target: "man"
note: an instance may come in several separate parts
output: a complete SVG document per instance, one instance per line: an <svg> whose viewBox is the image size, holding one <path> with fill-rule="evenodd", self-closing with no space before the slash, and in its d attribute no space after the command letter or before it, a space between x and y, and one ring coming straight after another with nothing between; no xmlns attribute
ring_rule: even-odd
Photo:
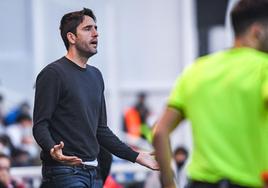
<svg viewBox="0 0 268 188"><path fill-rule="evenodd" d="M148 126L147 119L150 113L148 108L146 105L146 97L147 97L146 93L142 92L139 92L137 96L137 100L135 104L127 109L126 109L124 113L123 124L123 128L126 133L134 137L139 138L144 138L151 143L152 139L151 128Z"/></svg>
<svg viewBox="0 0 268 188"><path fill-rule="evenodd" d="M20 182L13 180L10 174L10 166L11 164L10 159L7 155L0 153L0 188L24 188L25 186L22 182L18 183Z"/></svg>
<svg viewBox="0 0 268 188"><path fill-rule="evenodd" d="M0 187L8 187L11 181L10 180L10 172L9 174L10 166L10 162L9 157L3 154L0 154Z"/></svg>
<svg viewBox="0 0 268 188"><path fill-rule="evenodd" d="M146 166L152 169L158 169L156 161L149 154L142 152L138 153L132 150L115 136L107 126L106 109L104 95L104 85L102 76L99 70L92 66L87 64L88 59L92 56L97 53L98 35L95 16L91 10L84 8L83 10L69 13L63 16L60 27L61 35L67 50L67 55L50 64L41 71L37 78L36 85L33 134L37 142L42 148L41 158L43 162L43 187L62 187L66 188L73 187L102 187L102 183L101 178L97 176L97 156L99 152L99 145L121 158Z"/></svg>
<svg viewBox="0 0 268 188"><path fill-rule="evenodd" d="M199 188L230 187L262 187L261 174L268 170L268 147L267 149L268 138L267 106L268 96L268 0L242 0L233 9L231 15L232 23L235 34L234 48L203 57L199 58L196 62L183 72L182 76L178 79L168 101L167 107L157 124L155 131L154 144L156 151L156 156L160 166L164 187L169 188L174 188L173 176L170 167L170 159L171 157L168 136L183 119L187 118L192 123L193 143L193 151L188 169L188 175L190 179L189 187Z"/></svg>

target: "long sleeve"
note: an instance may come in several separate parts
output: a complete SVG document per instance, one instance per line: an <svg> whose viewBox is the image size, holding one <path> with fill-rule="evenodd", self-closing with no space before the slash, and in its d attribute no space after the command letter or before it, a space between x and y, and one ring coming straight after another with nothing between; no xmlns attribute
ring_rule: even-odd
<svg viewBox="0 0 268 188"><path fill-rule="evenodd" d="M34 120L33 130L33 134L35 139L40 146L43 150L49 152L52 147L56 144L52 137L50 133L50 122L52 118L53 113L59 100L60 94L61 84L60 79L56 72L52 69L46 67L38 76L36 82L35 100L34 105L33 122Z"/></svg>
<svg viewBox="0 0 268 188"><path fill-rule="evenodd" d="M111 131L107 125L107 122L106 107L104 95L102 95L102 101L101 114L99 119L99 123L97 131L97 138L99 143L110 152L120 158L125 159L132 162L135 162L138 155L138 153L134 151L124 143Z"/></svg>

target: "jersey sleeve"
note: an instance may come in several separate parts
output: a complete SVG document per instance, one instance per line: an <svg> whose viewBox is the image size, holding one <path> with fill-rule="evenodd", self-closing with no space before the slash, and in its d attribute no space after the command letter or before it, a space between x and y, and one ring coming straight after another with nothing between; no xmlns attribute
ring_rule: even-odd
<svg viewBox="0 0 268 188"><path fill-rule="evenodd" d="M184 113L185 109L185 104L186 100L185 95L186 88L185 87L187 79L186 78L189 71L189 68L187 68L176 80L172 90L168 98L167 105L169 107L174 108L178 110L179 110Z"/></svg>
<svg viewBox="0 0 268 188"><path fill-rule="evenodd" d="M264 101L264 102L268 104L268 63L264 65L263 68L262 73L263 71L263 76L261 90L262 97Z"/></svg>

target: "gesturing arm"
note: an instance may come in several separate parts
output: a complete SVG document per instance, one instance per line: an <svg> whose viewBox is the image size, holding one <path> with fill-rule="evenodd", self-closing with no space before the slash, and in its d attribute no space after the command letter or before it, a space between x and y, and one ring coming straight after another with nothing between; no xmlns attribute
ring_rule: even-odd
<svg viewBox="0 0 268 188"><path fill-rule="evenodd" d="M35 101L34 108L34 113L33 115L34 119L33 134L35 139L42 149L44 151L50 154L53 159L59 162L62 162L66 164L74 165L82 163L81 159L75 156L67 156L63 155L62 150L64 146L64 142L55 143L51 135L51 122L54 113L58 105L62 90L62 84L59 76L56 71L50 68L46 68L38 75L36 83Z"/></svg>
<svg viewBox="0 0 268 188"><path fill-rule="evenodd" d="M169 135L172 130L182 121L183 117L181 114L181 112L176 109L169 107L167 107L160 119L157 123L155 128L153 144L155 148L156 156L157 160L159 163L161 174L162 181L165 188L175 188L175 185L173 181L173 174L171 168L171 150L169 140Z"/></svg>
<svg viewBox="0 0 268 188"><path fill-rule="evenodd" d="M133 150L124 143L115 135L113 133L107 126L107 123L106 108L104 96L102 96L102 100L101 115L99 121L99 125L97 131L97 137L100 144L113 154L123 159L125 159L132 162L136 162L151 169L156 170L158 169L158 165L156 161L153 156L148 153L144 152L139 152L139 153Z"/></svg>
<svg viewBox="0 0 268 188"><path fill-rule="evenodd" d="M34 125L33 126L33 135L35 139L40 146L44 151L49 152L52 147L56 144L52 137L50 133L50 123L57 104L59 99L61 86L60 80L56 72L52 69L44 69L38 76L36 82L34 107L33 120Z"/></svg>

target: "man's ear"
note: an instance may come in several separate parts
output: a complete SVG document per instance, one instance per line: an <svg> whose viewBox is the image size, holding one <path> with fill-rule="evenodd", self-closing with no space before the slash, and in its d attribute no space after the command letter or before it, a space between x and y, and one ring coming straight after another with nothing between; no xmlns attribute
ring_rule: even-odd
<svg viewBox="0 0 268 188"><path fill-rule="evenodd" d="M67 38L70 44L75 44L76 39L76 35L71 32L68 32L67 34Z"/></svg>
<svg viewBox="0 0 268 188"><path fill-rule="evenodd" d="M251 27L251 32L255 39L256 38L258 40L262 40L264 34L263 25L262 25L258 23L254 23Z"/></svg>

